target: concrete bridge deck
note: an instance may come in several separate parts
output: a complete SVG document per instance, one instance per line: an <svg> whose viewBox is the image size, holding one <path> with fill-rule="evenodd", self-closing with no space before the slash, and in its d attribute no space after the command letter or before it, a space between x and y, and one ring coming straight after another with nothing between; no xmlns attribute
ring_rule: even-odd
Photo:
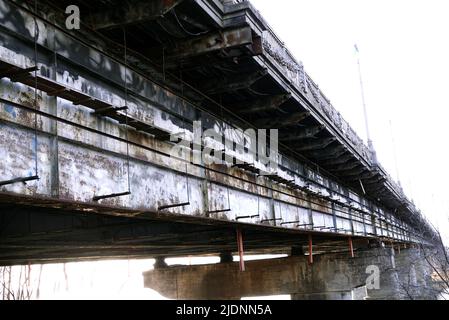
<svg viewBox="0 0 449 320"><path fill-rule="evenodd" d="M308 247L310 236L317 252L348 250L349 238L356 243L382 239L394 243L431 242L434 232L420 213L376 161L375 152L367 147L340 115L249 2L233 3L215 0L165 1L138 1L130 8L115 0L98 2L40 0L36 15L31 2L0 0L0 180L1 264L126 257L171 256L236 251L236 230L243 230L245 250L259 252L267 250L284 252L292 247ZM270 170L262 160L237 150L248 146L245 135L227 131L231 128L245 130L249 128L278 128L280 153L275 159L277 170ZM218 144L224 155L241 161L210 164L193 162L196 152ZM76 4L90 15L82 16L81 30L66 30L64 9L70 4ZM194 121L201 121L201 130L213 129L225 136L223 140L195 140ZM170 134L189 142L174 156L173 149L178 140L170 141ZM236 142L231 148L226 147L228 141Z"/></svg>

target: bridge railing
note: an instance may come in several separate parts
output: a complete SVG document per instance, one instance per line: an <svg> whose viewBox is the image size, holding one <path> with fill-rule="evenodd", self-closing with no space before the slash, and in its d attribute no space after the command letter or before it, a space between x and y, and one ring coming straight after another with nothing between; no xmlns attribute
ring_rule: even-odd
<svg viewBox="0 0 449 320"><path fill-rule="evenodd" d="M279 39L271 29L269 29L263 32L262 41L263 47L265 52L282 72L290 83L304 96L308 99L318 113L337 128L352 146L368 163L372 163L372 157L369 149L349 124L333 106L328 98L324 94L317 85L305 71L302 62L298 62L286 47L284 43Z"/></svg>
<svg viewBox="0 0 449 320"><path fill-rule="evenodd" d="M398 200L410 204L411 202L405 194L402 188L385 170L374 158L371 151L350 125L335 108L319 87L305 71L302 62L296 59L290 52L285 45L276 35L270 27L262 33L262 45L267 57L272 61L290 83L295 88L307 99L314 108L323 118L336 127L337 131L341 133L346 140L362 158L377 169L384 178L389 186L398 196ZM414 207L410 209L413 215L421 219L423 215Z"/></svg>

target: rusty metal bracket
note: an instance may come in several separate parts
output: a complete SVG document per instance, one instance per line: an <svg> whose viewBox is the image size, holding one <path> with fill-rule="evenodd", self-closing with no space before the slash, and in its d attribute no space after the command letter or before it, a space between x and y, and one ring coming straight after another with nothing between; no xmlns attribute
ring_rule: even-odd
<svg viewBox="0 0 449 320"><path fill-rule="evenodd" d="M171 208L179 207L183 206L187 206L190 205L190 202L186 202L182 203L169 205L166 205L158 207L158 210L163 210Z"/></svg>
<svg viewBox="0 0 449 320"><path fill-rule="evenodd" d="M309 223L307 224L299 224L295 226L297 227L305 227L312 226L314 225Z"/></svg>
<svg viewBox="0 0 449 320"><path fill-rule="evenodd" d="M260 221L261 223L266 222L270 222L275 221L273 222L278 221L282 221L282 218L274 218L272 219L264 219Z"/></svg>
<svg viewBox="0 0 449 320"><path fill-rule="evenodd" d="M260 217L260 216L258 213L257 215L253 215L243 216L236 217L236 219L237 221L241 219L250 219L258 217Z"/></svg>
<svg viewBox="0 0 449 320"><path fill-rule="evenodd" d="M118 111L127 110L128 110L128 106L119 107L109 106L108 107L100 108L95 110L92 114L97 115L103 116L108 113L114 113Z"/></svg>
<svg viewBox="0 0 449 320"><path fill-rule="evenodd" d="M299 221L292 221L286 222L282 222L281 225L292 224L302 222L298 220Z"/></svg>
<svg viewBox="0 0 449 320"><path fill-rule="evenodd" d="M4 181L0 181L0 186L11 185L9 184L21 183L26 184L26 182L31 181L38 180L40 179L39 176L36 175L36 176L25 177L17 178L9 180Z"/></svg>
<svg viewBox="0 0 449 320"><path fill-rule="evenodd" d="M35 66L32 67L24 69L20 69L10 68L10 72L9 70L1 74L0 73L0 78L8 78L13 82L17 82L17 81L32 75L29 73L36 71L40 71L39 67Z"/></svg>
<svg viewBox="0 0 449 320"><path fill-rule="evenodd" d="M219 213L226 212L230 212L233 210L229 209L224 209L220 210L216 210L206 212L209 214Z"/></svg>
<svg viewBox="0 0 449 320"><path fill-rule="evenodd" d="M316 227L314 228L319 228L321 230L331 230L335 228L336 227L328 227L324 226L322 227Z"/></svg>
<svg viewBox="0 0 449 320"><path fill-rule="evenodd" d="M232 168L236 167L237 168L245 170L251 172L251 173L259 175L260 173L260 169L256 168L254 163L252 164L244 162L243 164L236 164L232 165Z"/></svg>
<svg viewBox="0 0 449 320"><path fill-rule="evenodd" d="M308 236L308 262L310 265L313 264L313 249L312 236L310 233Z"/></svg>
<svg viewBox="0 0 449 320"><path fill-rule="evenodd" d="M131 195L131 192L127 191L129 192L117 193L107 195L99 196L95 196L93 197L93 201L97 202L98 201L105 199L111 198L124 196Z"/></svg>

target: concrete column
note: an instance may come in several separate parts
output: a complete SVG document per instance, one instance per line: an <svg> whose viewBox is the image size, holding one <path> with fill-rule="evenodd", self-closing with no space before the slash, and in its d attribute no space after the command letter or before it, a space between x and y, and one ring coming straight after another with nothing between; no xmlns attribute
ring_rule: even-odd
<svg viewBox="0 0 449 320"><path fill-rule="evenodd" d="M166 262L165 263L165 258L163 257L157 257L155 262L154 265L154 269L161 269L168 268L168 266Z"/></svg>
<svg viewBox="0 0 449 320"><path fill-rule="evenodd" d="M327 292L321 293L299 294L292 294L291 296L291 300L352 300L352 295L351 291L344 291L340 292Z"/></svg>
<svg viewBox="0 0 449 320"><path fill-rule="evenodd" d="M223 252L221 253L220 254L220 263L232 263L234 259L233 256L232 252Z"/></svg>

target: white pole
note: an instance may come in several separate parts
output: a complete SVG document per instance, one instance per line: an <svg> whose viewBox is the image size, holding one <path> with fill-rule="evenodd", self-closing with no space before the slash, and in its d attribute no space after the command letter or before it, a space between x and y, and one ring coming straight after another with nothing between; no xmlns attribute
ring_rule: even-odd
<svg viewBox="0 0 449 320"><path fill-rule="evenodd" d="M398 162L397 157L395 140L393 130L392 122L391 120L389 121L390 127L391 136L392 142L393 153L394 159L396 172L396 176L398 184L400 185L400 179L399 175Z"/></svg>
<svg viewBox="0 0 449 320"><path fill-rule="evenodd" d="M363 82L361 69L360 56L359 50L357 45L355 43L355 51L356 49L358 67L360 84L361 94L364 113L365 127L366 131L367 143L373 157L373 161L377 163L377 158L374 149L372 141L370 135L368 120L368 115L365 97L364 87Z"/></svg>

